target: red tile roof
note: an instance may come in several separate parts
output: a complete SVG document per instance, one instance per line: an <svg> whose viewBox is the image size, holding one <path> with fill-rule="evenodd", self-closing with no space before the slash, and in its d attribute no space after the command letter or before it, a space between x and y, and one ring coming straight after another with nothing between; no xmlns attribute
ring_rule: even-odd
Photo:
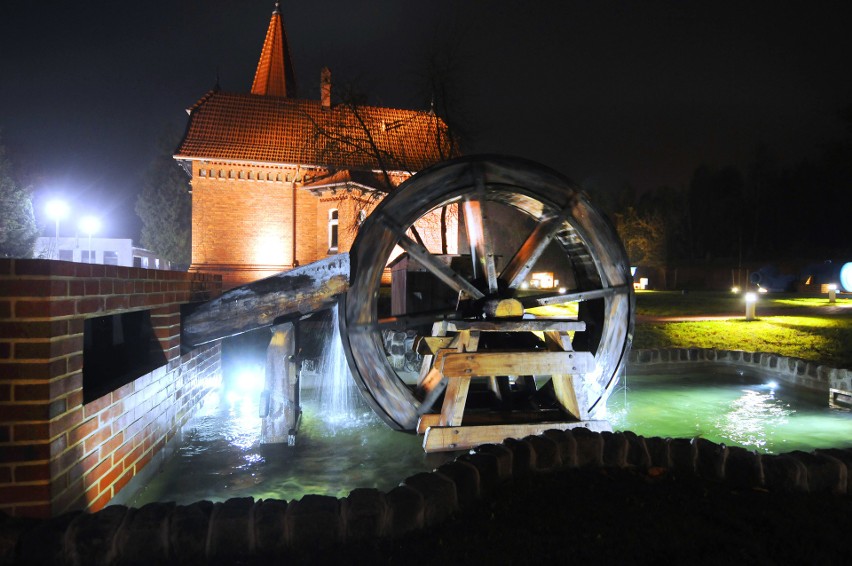
<svg viewBox="0 0 852 566"><path fill-rule="evenodd" d="M288 43L277 3L272 14L256 71L251 91L252 94L291 97L295 96L296 82Z"/></svg>
<svg viewBox="0 0 852 566"><path fill-rule="evenodd" d="M211 91L191 108L187 132L175 155L176 159L234 160L267 163L285 163L322 166L331 169L359 169L415 172L450 156L445 124L431 112L405 110L359 105L356 111L348 105L340 105L325 109L321 107L320 101Z"/></svg>

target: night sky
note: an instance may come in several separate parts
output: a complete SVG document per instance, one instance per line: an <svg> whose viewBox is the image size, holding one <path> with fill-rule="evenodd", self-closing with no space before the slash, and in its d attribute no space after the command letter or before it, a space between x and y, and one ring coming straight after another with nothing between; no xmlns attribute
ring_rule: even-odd
<svg viewBox="0 0 852 566"><path fill-rule="evenodd" d="M816 154L819 144L843 135L838 112L852 102L852 27L841 2L690 1L646 2L379 0L370 1L282 1L282 14L291 45L301 97L318 97L320 67L329 65L336 80L355 81L374 104L425 109L429 99L424 78L430 53L450 53L451 69L444 75L470 137L467 151L516 154L551 165L593 191L629 183L639 191L666 185L685 188L697 164L745 166L758 143L766 144L784 166ZM38 220L47 195L63 195L74 203L75 217L92 212L105 219L104 235L138 238L139 222L133 211L143 169L154 154L158 136L186 125L186 110L219 80L224 91L248 92L273 5L273 0L147 0L140 2L103 1L3 0L0 4L0 129L9 154L35 188Z"/></svg>

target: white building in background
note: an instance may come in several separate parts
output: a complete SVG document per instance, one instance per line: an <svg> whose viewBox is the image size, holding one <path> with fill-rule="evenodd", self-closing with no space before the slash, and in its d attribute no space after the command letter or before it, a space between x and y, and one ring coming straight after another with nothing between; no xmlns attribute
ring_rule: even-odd
<svg viewBox="0 0 852 566"><path fill-rule="evenodd" d="M83 263L92 263L152 269L170 269L170 263L166 260L159 257L153 252L142 248L134 247L131 239L79 236L77 237L38 237L33 257Z"/></svg>

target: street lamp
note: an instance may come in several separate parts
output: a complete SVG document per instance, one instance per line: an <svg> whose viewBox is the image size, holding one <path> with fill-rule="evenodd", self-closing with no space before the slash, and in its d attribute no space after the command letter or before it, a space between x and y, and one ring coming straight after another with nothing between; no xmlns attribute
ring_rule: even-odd
<svg viewBox="0 0 852 566"><path fill-rule="evenodd" d="M836 297L837 285L835 284L829 284L827 287L828 293L829 303L836 303Z"/></svg>
<svg viewBox="0 0 852 566"><path fill-rule="evenodd" d="M756 311L757 293L749 292L745 294L745 315L746 321L753 321L755 318Z"/></svg>
<svg viewBox="0 0 852 566"><path fill-rule="evenodd" d="M66 202L58 199L54 199L47 202L46 207L46 212L49 218L55 222L55 239L54 243L56 252L56 258L58 258L59 253L58 246L60 220L66 218L69 212L69 207Z"/></svg>
<svg viewBox="0 0 852 566"><path fill-rule="evenodd" d="M80 220L79 225L80 230L88 235L88 263L94 263L93 259L92 240L92 235L100 229L101 225L100 221L97 217L91 216L85 216Z"/></svg>

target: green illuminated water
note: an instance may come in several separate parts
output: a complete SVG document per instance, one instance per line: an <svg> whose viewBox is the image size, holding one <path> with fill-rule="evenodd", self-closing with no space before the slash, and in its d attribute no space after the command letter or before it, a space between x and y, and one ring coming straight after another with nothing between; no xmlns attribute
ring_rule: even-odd
<svg viewBox="0 0 852 566"><path fill-rule="evenodd" d="M213 395L207 399L200 415L193 420L182 446L157 476L128 503L135 508L154 501L188 504L199 500L222 501L235 497L293 500L310 493L344 498L355 488L370 487L388 491L414 473L431 470L454 457L454 453L424 455L419 436L392 431L362 403L342 419L320 414L318 404L310 400L303 404L303 418L295 446L260 444L260 421L254 396Z"/></svg>
<svg viewBox="0 0 852 566"><path fill-rule="evenodd" d="M852 447L852 412L828 407L827 394L816 396L796 391L767 379L737 375L675 374L629 377L615 390L608 403L608 417L615 430L630 430L642 436L679 437L702 437L714 442L740 446L763 453L778 453L800 450L810 451L816 448Z"/></svg>
<svg viewBox="0 0 852 566"><path fill-rule="evenodd" d="M257 390L224 390L221 395L210 395L186 432L183 444L158 475L128 503L137 507L153 501L174 501L184 505L199 500L223 501L233 497L246 497L294 500L308 493L344 497L354 488L371 487L387 491L412 474L433 469L457 454L423 454L419 436L392 431L359 400L347 415L331 414L309 395L304 399L302 424L295 447L261 445ZM607 415L616 430L631 430L643 436L696 437L767 453L835 447L852 447L852 412L828 408L825 396L803 396L767 380L734 375L677 374L651 376L627 377L609 399Z"/></svg>

